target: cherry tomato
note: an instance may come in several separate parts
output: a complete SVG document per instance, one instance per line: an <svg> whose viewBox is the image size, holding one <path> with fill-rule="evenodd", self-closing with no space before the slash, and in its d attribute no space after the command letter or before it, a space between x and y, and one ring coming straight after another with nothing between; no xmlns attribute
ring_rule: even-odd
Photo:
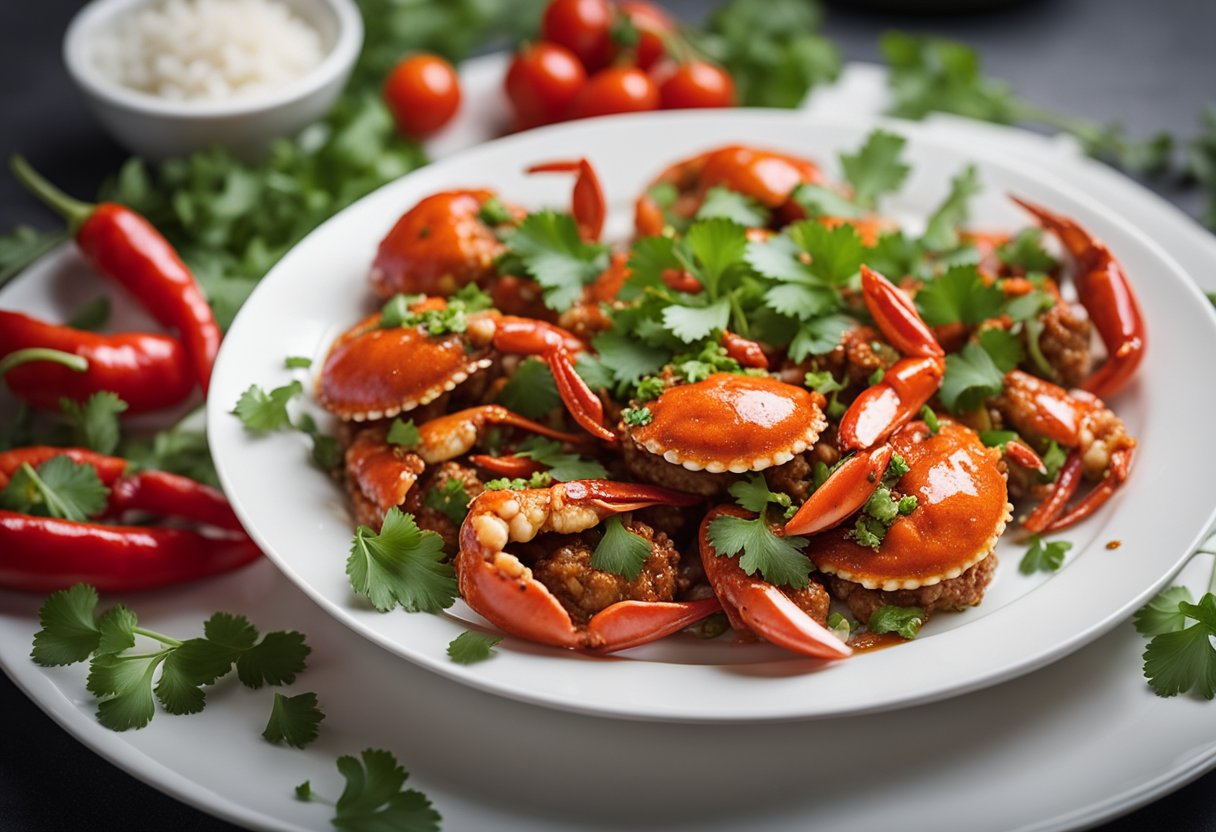
<svg viewBox="0 0 1216 832"><path fill-rule="evenodd" d="M399 62L386 79L383 89L384 98L400 132L412 138L421 138L433 133L445 125L453 116L459 107L461 96L457 75L450 63L438 56L421 52Z"/></svg>
<svg viewBox="0 0 1216 832"><path fill-rule="evenodd" d="M571 118L581 118L610 114L656 110L660 105L660 97L657 87L646 73L635 67L610 67L591 76L573 103Z"/></svg>
<svg viewBox="0 0 1216 832"><path fill-rule="evenodd" d="M675 25L669 16L660 8L643 0L632 0L619 4L619 11L629 19L641 35L636 50L636 65L645 70L649 69L665 55L663 36L675 31Z"/></svg>
<svg viewBox="0 0 1216 832"><path fill-rule="evenodd" d="M586 72L576 56L564 46L547 42L539 42L526 47L515 55L505 78L505 89L514 109L518 128L523 129L562 120L574 99L586 83Z"/></svg>
<svg viewBox="0 0 1216 832"><path fill-rule="evenodd" d="M713 64L703 61L694 60L677 67L658 83L662 107L666 109L732 107L736 102L735 89L731 76L723 69Z"/></svg>
<svg viewBox="0 0 1216 832"><path fill-rule="evenodd" d="M578 57L588 72L593 72L606 66L613 59L614 47L610 33L614 12L608 0L552 0L547 7L542 18L542 38L566 47Z"/></svg>

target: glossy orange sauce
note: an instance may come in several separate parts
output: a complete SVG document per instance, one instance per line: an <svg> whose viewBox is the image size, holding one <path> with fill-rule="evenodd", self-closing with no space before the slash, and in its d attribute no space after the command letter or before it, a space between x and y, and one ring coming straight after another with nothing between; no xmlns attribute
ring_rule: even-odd
<svg viewBox="0 0 1216 832"><path fill-rule="evenodd" d="M768 457L791 448L806 432L809 422L822 416L817 397L809 391L771 378L718 373L703 381L669 388L655 401L647 405L654 416L650 424L633 429L633 437L640 443L657 442L665 449L677 449L684 458L702 465Z"/></svg>
<svg viewBox="0 0 1216 832"><path fill-rule="evenodd" d="M1007 496L1005 481L997 466L996 452L982 445L973 431L943 419L940 433L933 437L906 430L892 440L895 450L905 458L911 469L897 482L898 491L918 497L918 507L909 515L896 518L880 548L876 551L846 539L847 527L813 538L807 552L820 568L847 573L881 583L888 580L922 579L938 576L974 559L998 529L1006 510Z"/></svg>
<svg viewBox="0 0 1216 832"><path fill-rule="evenodd" d="M851 637L848 642L848 646L856 653L872 652L908 642L896 633L877 633L863 632Z"/></svg>

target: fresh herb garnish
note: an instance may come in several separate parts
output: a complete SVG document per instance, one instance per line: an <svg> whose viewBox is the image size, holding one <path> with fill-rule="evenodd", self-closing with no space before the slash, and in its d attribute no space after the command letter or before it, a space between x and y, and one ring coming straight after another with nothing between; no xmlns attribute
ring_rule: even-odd
<svg viewBox="0 0 1216 832"><path fill-rule="evenodd" d="M590 563L592 568L621 575L628 580L633 580L638 577L645 562L652 555L652 544L644 538L628 530L618 517L610 517L603 523L604 533L592 555Z"/></svg>
<svg viewBox="0 0 1216 832"><path fill-rule="evenodd" d="M565 482L574 480L607 478L608 474L605 468L597 461L585 458L576 453L569 453L561 451L561 444L545 437L533 436L521 442L514 455L533 460L547 467L549 475L556 481Z"/></svg>
<svg viewBox="0 0 1216 832"><path fill-rule="evenodd" d="M492 648L503 640L503 636L495 636L476 631L466 631L455 638L447 647L447 654L452 661L458 664L471 664L487 660L493 655Z"/></svg>
<svg viewBox="0 0 1216 832"><path fill-rule="evenodd" d="M257 630L242 616L216 612L203 624L204 636L182 640L139 627L136 614L123 605L116 605L98 617L96 610L99 600L95 587L79 584L52 594L39 611L41 629L35 634L31 656L40 666L59 666L91 659L87 687L99 700L97 718L105 727L118 731L144 727L155 715L153 696L171 714L197 713L205 706L204 686L213 684L236 667L240 682L250 688L291 683L303 669L310 650L301 634L293 631L271 632L259 642ZM137 635L152 640L159 646L151 652L133 653Z"/></svg>
<svg viewBox="0 0 1216 832"><path fill-rule="evenodd" d="M315 693L305 692L291 697L275 692L271 714L262 735L270 743L282 743L295 748L303 748L318 737L320 722L324 720L325 714L320 710Z"/></svg>
<svg viewBox="0 0 1216 832"><path fill-rule="evenodd" d="M740 506L758 515L750 519L729 515L718 516L708 526L708 537L718 557L739 555L739 566L749 576L759 571L765 580L775 585L801 588L808 585L810 572L815 568L803 551L808 543L807 538L798 536L779 536L768 526L767 517L770 504L778 506L784 515L792 514L793 508L788 494L771 492L762 475L756 474L731 485L730 492Z"/></svg>
<svg viewBox="0 0 1216 832"><path fill-rule="evenodd" d="M451 606L458 594L452 565L444 561L443 539L436 533L419 529L412 515L403 513L395 506L387 511L379 534L366 526L359 526L353 539L346 570L352 588L357 594L365 596L378 611L387 612L399 605L407 612L425 611L434 613Z"/></svg>
<svg viewBox="0 0 1216 832"><path fill-rule="evenodd" d="M870 632L878 634L891 632L896 633L904 639L912 639L917 636L925 620L924 611L918 607L904 607L889 605L883 605L874 610L870 617L867 628Z"/></svg>
<svg viewBox="0 0 1216 832"><path fill-rule="evenodd" d="M869 209L875 208L878 196L899 191L911 168L900 159L906 142L902 136L883 130L874 130L867 138L863 146L854 154L841 154L840 159L845 177L853 188L853 199L859 206Z"/></svg>
<svg viewBox="0 0 1216 832"><path fill-rule="evenodd" d="M1067 541L1044 541L1039 535L1035 535L1030 538L1030 542L1027 550L1019 564L1019 570L1022 574L1029 575L1037 571L1046 572L1054 572L1059 570L1063 564L1066 554L1072 547L1072 543Z"/></svg>
<svg viewBox="0 0 1216 832"><path fill-rule="evenodd" d="M386 435L386 442L408 450L416 450L421 443L421 435L412 418L407 420L397 417L391 424Z"/></svg>
<svg viewBox="0 0 1216 832"><path fill-rule="evenodd" d="M47 460L35 468L28 463L21 465L0 493L0 507L23 514L77 521L83 521L102 513L105 509L110 491L101 481L96 469L91 465L75 462L66 456L56 456Z"/></svg>
<svg viewBox="0 0 1216 832"><path fill-rule="evenodd" d="M529 357L522 361L495 398L497 403L516 413L531 419L539 419L561 404L561 398L551 371L546 363L535 357Z"/></svg>
<svg viewBox="0 0 1216 832"><path fill-rule="evenodd" d="M389 751L368 748L362 751L359 759L346 755L337 758L337 769L346 782L343 792L333 805L334 815L331 822L334 827L352 832L438 832L441 818L425 795L417 790L403 788L409 775ZM295 787L295 796L301 801L330 803L314 793L309 780Z"/></svg>
<svg viewBox="0 0 1216 832"><path fill-rule="evenodd" d="M455 478L450 478L443 481L441 485L427 490L423 497L423 505L437 511L449 518L452 522L458 526L462 523L467 515L470 498L463 482Z"/></svg>
<svg viewBox="0 0 1216 832"><path fill-rule="evenodd" d="M510 250L499 265L500 273L524 273L532 277L541 287L546 306L557 311L565 310L581 297L583 288L604 271L608 264L608 251L606 246L581 240L574 218L570 215L546 210L530 214L516 227L506 232L503 238Z"/></svg>

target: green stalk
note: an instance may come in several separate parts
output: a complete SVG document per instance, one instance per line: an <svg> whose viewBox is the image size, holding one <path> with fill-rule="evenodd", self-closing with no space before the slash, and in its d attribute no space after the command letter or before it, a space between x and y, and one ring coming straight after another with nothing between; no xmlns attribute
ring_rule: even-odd
<svg viewBox="0 0 1216 832"><path fill-rule="evenodd" d="M27 348L12 352L0 360L0 379L11 370L23 364L41 361L59 364L77 372L83 372L88 369L89 363L87 359L78 355L48 348Z"/></svg>
<svg viewBox="0 0 1216 832"><path fill-rule="evenodd" d="M69 196L36 172L20 154L11 157L10 167L17 179L40 200L57 213L64 217L73 232L78 230L95 210L95 205L81 201Z"/></svg>
<svg viewBox="0 0 1216 832"><path fill-rule="evenodd" d="M183 644L181 641L159 633L138 626L132 629L135 634L139 634L159 642L173 648L179 647Z"/></svg>

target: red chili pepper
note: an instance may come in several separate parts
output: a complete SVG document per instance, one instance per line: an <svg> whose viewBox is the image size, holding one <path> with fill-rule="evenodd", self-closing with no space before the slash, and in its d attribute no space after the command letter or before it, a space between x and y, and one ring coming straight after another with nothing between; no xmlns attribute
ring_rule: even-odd
<svg viewBox="0 0 1216 832"><path fill-rule="evenodd" d="M118 516L127 511L137 510L159 515L177 517L232 531L243 532L243 528L223 494L214 488L182 476L160 471L147 471L119 478L113 483L107 512L107 516Z"/></svg>
<svg viewBox="0 0 1216 832"><path fill-rule="evenodd" d="M93 585L103 592L141 590L188 581L232 570L256 559L261 553L247 535L212 537L180 528L116 526L31 516L0 510L0 586L32 592L52 592L82 581Z"/></svg>
<svg viewBox="0 0 1216 832"><path fill-rule="evenodd" d="M24 463L36 468L53 457L65 456L78 464L88 464L95 468L103 484L110 487L125 472L127 460L98 453L88 449L80 448L44 446L29 446L0 453L0 490L6 485L13 475Z"/></svg>
<svg viewBox="0 0 1216 832"><path fill-rule="evenodd" d="M261 551L243 531L224 495L209 486L175 474L153 471L124 475L126 460L82 449L33 446L0 453L0 488L24 463L36 467L54 457L63 456L95 468L102 482L112 488L105 515L115 517L132 510L199 523L214 528L215 534L173 527L146 527L71 521L0 510L0 586L21 590L43 592L53 591L83 580L103 591L139 590L191 580L234 569L257 558Z"/></svg>
<svg viewBox="0 0 1216 832"><path fill-rule="evenodd" d="M35 360L9 370L4 379L15 395L37 407L56 409L62 396L81 402L98 391L111 391L126 402L130 413L148 412L178 404L190 395L196 382L179 341L167 336L147 333L104 335L48 323L20 313L0 310L0 360L22 350L47 349L82 357L88 364L81 372L48 360Z"/></svg>
<svg viewBox="0 0 1216 832"><path fill-rule="evenodd" d="M89 204L68 197L36 173L23 158L17 156L12 159L13 172L39 198L66 218L75 235L78 246L87 261L100 272L124 287L163 325L177 332L205 396L221 338L221 333L203 292L170 243L143 217L124 206L114 203Z"/></svg>

